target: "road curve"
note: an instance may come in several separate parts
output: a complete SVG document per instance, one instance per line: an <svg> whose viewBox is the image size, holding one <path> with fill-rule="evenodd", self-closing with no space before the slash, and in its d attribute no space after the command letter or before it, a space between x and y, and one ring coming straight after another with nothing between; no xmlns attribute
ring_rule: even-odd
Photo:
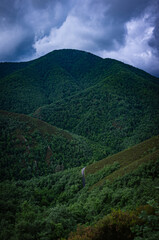
<svg viewBox="0 0 159 240"><path fill-rule="evenodd" d="M82 175L82 179L83 187L85 187L85 177L84 172L86 167L84 167L81 171Z"/></svg>

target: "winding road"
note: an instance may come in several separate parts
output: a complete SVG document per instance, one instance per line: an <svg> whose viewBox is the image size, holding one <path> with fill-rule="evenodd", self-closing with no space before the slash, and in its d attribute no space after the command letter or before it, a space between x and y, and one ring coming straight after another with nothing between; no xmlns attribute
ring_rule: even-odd
<svg viewBox="0 0 159 240"><path fill-rule="evenodd" d="M85 167L81 170L82 176L83 187L85 187L85 179L84 172L86 167Z"/></svg>

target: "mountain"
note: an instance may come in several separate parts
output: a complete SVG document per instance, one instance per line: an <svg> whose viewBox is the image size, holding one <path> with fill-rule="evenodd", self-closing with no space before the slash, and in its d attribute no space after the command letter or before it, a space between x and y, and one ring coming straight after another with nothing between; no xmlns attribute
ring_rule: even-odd
<svg viewBox="0 0 159 240"><path fill-rule="evenodd" d="M137 76L143 78L144 76L144 83L147 79L150 85L151 81L158 84L158 79L142 71L112 59L103 59L92 54L75 50L58 50L48 54L36 60L25 63L0 63L1 93L0 109L7 110L24 114L33 112L37 108L43 105L49 104L58 100L64 99L99 83L107 78L108 84L111 76L117 73L124 74L121 70L125 71L124 78L127 73L129 78L130 73L138 75L131 76L132 80ZM114 81L110 83L113 88L115 82ZM6 97L6 92L8 93Z"/></svg>
<svg viewBox="0 0 159 240"><path fill-rule="evenodd" d="M88 138L105 146L110 149L109 153L114 153L120 151L151 137L151 136L159 134L159 79L154 77L143 71L115 60L101 58L86 52L74 50L58 50L50 53L36 60L13 67L10 62L8 69L0 80L1 97L0 104L0 108L4 110L20 113L29 114L58 127Z"/></svg>
<svg viewBox="0 0 159 240"><path fill-rule="evenodd" d="M0 185L0 239L7 240L50 240L54 239L73 240L81 239L90 240L116 239L133 240L141 239L154 240L159 238L158 224L159 194L158 196L159 177L159 79L139 69L112 59L103 59L92 54L75 50L58 50L32 61L21 63L0 63ZM85 186L83 186L83 177L85 177Z"/></svg>

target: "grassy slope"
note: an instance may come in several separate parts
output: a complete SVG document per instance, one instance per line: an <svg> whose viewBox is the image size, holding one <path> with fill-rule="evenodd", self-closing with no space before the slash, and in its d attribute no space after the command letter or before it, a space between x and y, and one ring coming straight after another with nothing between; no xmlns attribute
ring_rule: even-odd
<svg viewBox="0 0 159 240"><path fill-rule="evenodd" d="M118 163L120 167L112 173L105 177L95 184L95 186L98 186L102 184L107 180L111 180L111 181L123 176L133 171L138 168L141 164L146 163L150 161L156 161L159 157L159 136L155 136L139 144L134 146L129 149L123 151L111 156L101 160L86 167L85 172L86 177L93 174L98 174L99 170L100 171L107 166L117 163Z"/></svg>
<svg viewBox="0 0 159 240"><path fill-rule="evenodd" d="M62 130L48 124L40 120L32 118L28 116L21 114L12 113L4 111L0 111L0 142L1 154L0 152L1 160L1 179L28 179L34 176L45 175L53 172L60 171L64 169L77 166L96 160L105 155L105 149L99 146L101 145L96 145L86 139Z"/></svg>

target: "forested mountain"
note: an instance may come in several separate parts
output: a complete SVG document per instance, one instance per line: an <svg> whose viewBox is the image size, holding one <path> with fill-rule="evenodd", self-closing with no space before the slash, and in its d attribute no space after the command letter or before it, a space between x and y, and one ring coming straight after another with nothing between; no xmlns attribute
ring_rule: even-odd
<svg viewBox="0 0 159 240"><path fill-rule="evenodd" d="M110 153L117 152L158 134L159 130L159 80L156 78L140 70L112 59L103 59L89 53L75 50L59 50L48 54L36 60L25 63L14 65L8 63L8 75L5 67L5 73L0 82L1 95L0 104L0 108L4 110L26 114L30 114L55 126L72 132L76 134L81 135L106 146L110 149Z"/></svg>
<svg viewBox="0 0 159 240"><path fill-rule="evenodd" d="M155 240L159 238L158 223L159 196L158 192L159 180L159 79L139 69L112 59L103 59L92 54L75 50L56 50L36 60L22 63L0 63L0 190L1 194L0 201L0 239L7 240L100 240L107 239L112 240L116 239L121 240ZM82 183L82 168L85 176L85 187Z"/></svg>
<svg viewBox="0 0 159 240"><path fill-rule="evenodd" d="M30 113L36 110L36 108L41 106L44 104L49 104L76 94L95 85L104 82L109 86L105 86L111 93L114 85L119 84L124 88L126 84L134 85L134 88L139 87L138 85L142 84L141 89L144 86L146 92L147 87L154 87L153 83L159 84L158 79L140 70L112 59L103 59L92 54L75 50L57 50L59 51L54 51L36 60L25 63L1 63L0 68L1 86L0 90L1 96L0 107L1 109L21 113ZM122 88L117 91L122 91ZM116 80L116 73L118 78ZM8 93L6 97L6 92Z"/></svg>

